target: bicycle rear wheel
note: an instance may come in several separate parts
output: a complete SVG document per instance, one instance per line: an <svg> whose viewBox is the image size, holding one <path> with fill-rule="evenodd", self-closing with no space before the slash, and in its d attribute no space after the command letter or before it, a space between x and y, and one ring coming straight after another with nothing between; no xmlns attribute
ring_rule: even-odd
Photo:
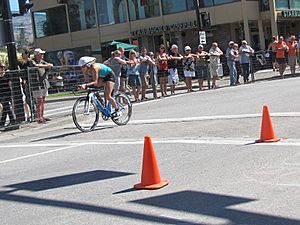
<svg viewBox="0 0 300 225"><path fill-rule="evenodd" d="M74 104L72 113L73 121L75 125L80 131L84 132L88 132L94 130L98 122L99 118L99 111L97 107L94 103L95 102L89 102L87 98L88 97L81 97Z"/></svg>
<svg viewBox="0 0 300 225"><path fill-rule="evenodd" d="M116 117L112 117L112 121L118 125L119 126L126 125L129 121L131 117L132 113L132 105L129 98L124 94L120 93L117 93L114 98L116 102L116 103L119 107L118 116Z"/></svg>

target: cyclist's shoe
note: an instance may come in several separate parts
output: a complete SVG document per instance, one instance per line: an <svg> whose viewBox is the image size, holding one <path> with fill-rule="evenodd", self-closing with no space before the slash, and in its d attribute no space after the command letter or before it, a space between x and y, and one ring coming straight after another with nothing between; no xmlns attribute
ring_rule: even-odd
<svg viewBox="0 0 300 225"><path fill-rule="evenodd" d="M111 117L114 119L118 119L121 115L121 111L119 110L117 110L111 114Z"/></svg>

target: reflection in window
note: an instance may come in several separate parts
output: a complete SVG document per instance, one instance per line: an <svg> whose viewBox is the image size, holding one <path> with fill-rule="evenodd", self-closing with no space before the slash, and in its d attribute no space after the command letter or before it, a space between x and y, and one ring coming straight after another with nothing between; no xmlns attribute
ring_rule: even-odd
<svg viewBox="0 0 300 225"><path fill-rule="evenodd" d="M36 39L37 38L45 37L47 36L59 34L66 33L68 32L67 19L65 8L65 6L58 6L60 7L51 8L41 11L37 11L33 13Z"/></svg>
<svg viewBox="0 0 300 225"><path fill-rule="evenodd" d="M276 0L276 8L279 9L288 9L289 7L289 5L288 0Z"/></svg>
<svg viewBox="0 0 300 225"><path fill-rule="evenodd" d="M160 15L159 0L128 0L129 7L130 19L131 21L148 18L155 17Z"/></svg>
<svg viewBox="0 0 300 225"><path fill-rule="evenodd" d="M78 1L76 0L69 0L68 3L68 9L70 25L71 32L76 31L83 30L91 28L96 27L96 21L94 5L93 0Z"/></svg>
<svg viewBox="0 0 300 225"><path fill-rule="evenodd" d="M300 9L300 1L298 0L290 0L290 8L293 9Z"/></svg>
<svg viewBox="0 0 300 225"><path fill-rule="evenodd" d="M163 12L163 14L168 14L180 12L194 9L194 7L193 0L162 0Z"/></svg>
<svg viewBox="0 0 300 225"><path fill-rule="evenodd" d="M112 24L123 23L127 21L126 16L126 0L97 0L97 11L99 19L99 22L100 26L103 25Z"/></svg>

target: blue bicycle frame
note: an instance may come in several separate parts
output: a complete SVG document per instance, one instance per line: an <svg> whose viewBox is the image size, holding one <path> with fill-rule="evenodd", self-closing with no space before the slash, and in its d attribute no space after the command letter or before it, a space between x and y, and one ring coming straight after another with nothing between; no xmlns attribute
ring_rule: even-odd
<svg viewBox="0 0 300 225"><path fill-rule="evenodd" d="M99 110L100 110L102 114L108 117L110 117L112 113L111 106L110 102L107 99L106 102L106 107L103 106L103 105L98 99L96 95L96 93L92 92L93 93L89 93L88 98L89 98L88 103L89 104L90 104L92 100L97 106ZM90 108L89 106L88 109Z"/></svg>

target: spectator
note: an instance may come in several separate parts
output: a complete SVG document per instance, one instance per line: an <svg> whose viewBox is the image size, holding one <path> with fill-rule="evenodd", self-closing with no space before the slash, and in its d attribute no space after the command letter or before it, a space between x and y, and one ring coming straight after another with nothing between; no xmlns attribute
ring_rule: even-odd
<svg viewBox="0 0 300 225"><path fill-rule="evenodd" d="M275 37L277 36L273 36L272 38L272 42L269 45L267 50L270 51L270 55L272 63L273 69L273 71L277 70L278 72L278 66L276 60L276 45L278 42L277 38Z"/></svg>
<svg viewBox="0 0 300 225"><path fill-rule="evenodd" d="M37 104L36 108L37 112L37 122L40 123L45 123L46 121L50 121L50 119L45 117L44 118L45 102L45 98L48 94L48 90L50 86L47 75L47 70L52 68L53 64L48 63L43 59L45 51L39 48L38 48L34 50L34 58L32 61L32 66L37 68L37 72L35 75L33 83L32 81L33 91L33 96L36 100Z"/></svg>
<svg viewBox="0 0 300 225"><path fill-rule="evenodd" d="M5 64L0 62L0 102L2 106L2 113L0 123L0 127L4 127L6 122L7 116L8 114L9 118L9 124L7 125L12 125L16 123L13 112L10 105L11 101L11 96L12 98L11 91L11 81L9 77L8 78L8 73L6 72L6 68Z"/></svg>
<svg viewBox="0 0 300 225"><path fill-rule="evenodd" d="M127 90L129 90L128 85L127 67L127 65L126 64L122 64L121 67L120 84L120 91L126 93ZM120 48L119 46L118 51L121 53L120 58L126 62L127 62L130 60L124 55L125 49L121 47ZM130 94L130 91L129 92Z"/></svg>
<svg viewBox="0 0 300 225"><path fill-rule="evenodd" d="M279 72L281 77L284 78L284 72L286 68L287 64L286 62L286 58L285 54L287 50L288 52L288 47L285 42L283 36L280 36L278 43L276 43L276 60L278 64Z"/></svg>
<svg viewBox="0 0 300 225"><path fill-rule="evenodd" d="M227 64L229 68L230 76L230 86L236 86L237 84L237 73L236 64L236 60L238 57L234 48L234 44L235 44L232 40L231 42L230 40L229 45L226 51Z"/></svg>
<svg viewBox="0 0 300 225"><path fill-rule="evenodd" d="M115 83L114 90L117 91L120 89L121 75L121 71L122 65L126 65L126 61L122 59L121 58L121 53L119 50L115 50L112 56L112 57L105 61L103 64L108 65L113 71L115 75Z"/></svg>
<svg viewBox="0 0 300 225"><path fill-rule="evenodd" d="M64 86L63 77L59 74L61 73L54 73L53 78L52 77L54 85L56 88L57 93L65 91L64 90Z"/></svg>
<svg viewBox="0 0 300 225"><path fill-rule="evenodd" d="M154 63L151 58L147 55L147 50L144 46L141 50L141 52L139 58L140 63L139 70L140 77L142 86L141 100L147 100L146 95L146 90L149 84L149 77L150 77L148 72L149 70L149 65L153 65Z"/></svg>
<svg viewBox="0 0 300 225"><path fill-rule="evenodd" d="M130 51L130 52L128 64L128 68L127 72L129 79L129 84L132 88L133 94L136 102L140 102L140 98L139 97L141 90L141 80L139 74L139 61L136 56L136 52L133 50Z"/></svg>
<svg viewBox="0 0 300 225"><path fill-rule="evenodd" d="M207 58L209 55L210 54L203 50L205 49L204 48L203 45L199 45L198 47L197 56L198 56L196 62L196 73L198 78L199 88L200 91L204 90L203 85L204 79L207 79Z"/></svg>
<svg viewBox="0 0 300 225"><path fill-rule="evenodd" d="M192 78L195 77L195 60L197 57L197 55L191 53L191 47L189 46L185 46L184 50L185 52L185 54L183 58L184 73L186 85L187 87L187 92L193 92L192 85Z"/></svg>
<svg viewBox="0 0 300 225"><path fill-rule="evenodd" d="M169 74L168 79L168 83L170 84L171 90L171 95L174 94L175 94L175 86L178 82L179 80L178 71L177 69L181 63L181 61L183 58L183 56L182 55L178 53L178 46L174 44L174 45L171 46L171 50L169 55L168 66L168 72Z"/></svg>
<svg viewBox="0 0 300 225"><path fill-rule="evenodd" d="M298 42L297 44L296 37L291 35L290 40L287 44L288 48L288 63L290 67L291 73L293 76L296 72L297 56Z"/></svg>
<svg viewBox="0 0 300 225"><path fill-rule="evenodd" d="M217 88L216 81L218 78L218 71L220 67L220 56L224 54L223 53L219 48L217 43L215 42L213 42L211 47L209 51L210 58L209 56L210 64L210 70L212 81L212 88Z"/></svg>
<svg viewBox="0 0 300 225"><path fill-rule="evenodd" d="M248 45L246 40L244 40L243 39L242 44L239 49L240 59L241 68L243 77L244 83L248 83L249 82L250 68L250 56L254 54L254 50Z"/></svg>
<svg viewBox="0 0 300 225"><path fill-rule="evenodd" d="M168 64L167 62L169 58L167 54L166 55L166 50L164 45L160 45L160 47L158 57L158 76L160 85L161 95L162 97L166 97L167 95L167 91L168 73Z"/></svg>
<svg viewBox="0 0 300 225"><path fill-rule="evenodd" d="M27 70L32 64L30 57L30 51L26 49L25 48L22 52L22 61L19 61L18 65L20 70L24 70L20 72L22 73L21 80L22 78L21 85L25 96L24 107L25 117L26 121L29 121L31 117L31 111L29 106L30 106L32 102L30 96L30 92L28 84L29 83L28 78Z"/></svg>

